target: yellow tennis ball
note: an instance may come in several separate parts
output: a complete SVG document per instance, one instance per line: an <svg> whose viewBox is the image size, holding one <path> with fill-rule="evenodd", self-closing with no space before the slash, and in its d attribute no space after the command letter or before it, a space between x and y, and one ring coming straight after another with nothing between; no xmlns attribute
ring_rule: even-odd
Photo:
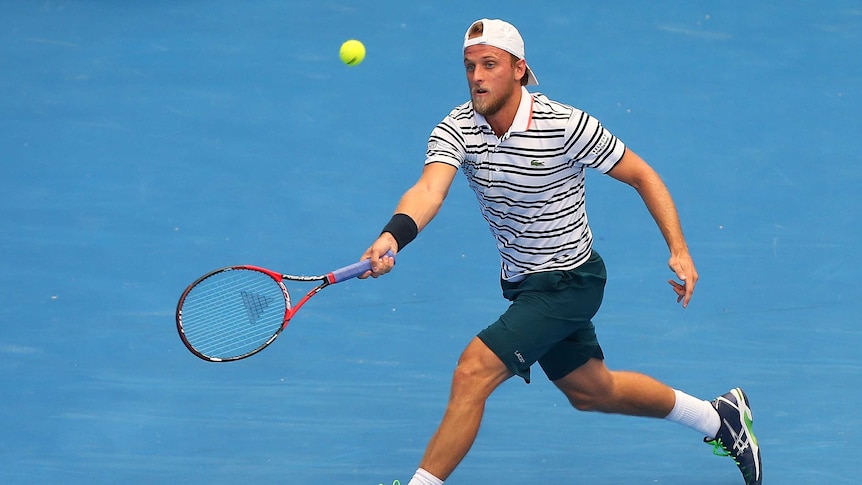
<svg viewBox="0 0 862 485"><path fill-rule="evenodd" d="M341 59L346 65L353 66L360 64L364 60L366 52L365 46L358 40L351 39L342 44L339 54Z"/></svg>

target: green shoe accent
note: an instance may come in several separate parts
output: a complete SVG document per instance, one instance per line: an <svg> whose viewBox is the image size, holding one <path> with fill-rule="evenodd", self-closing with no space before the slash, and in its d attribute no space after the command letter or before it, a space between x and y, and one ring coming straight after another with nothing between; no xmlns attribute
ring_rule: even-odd
<svg viewBox="0 0 862 485"><path fill-rule="evenodd" d="M730 456L731 453L726 450L722 444L720 439L715 439L705 442L713 446L713 454L717 456L724 457ZM384 484L379 484L382 485Z"/></svg>
<svg viewBox="0 0 862 485"><path fill-rule="evenodd" d="M744 424L751 441L752 441L755 446L759 446L757 439L753 431L753 420L750 414L746 413L743 418Z"/></svg>

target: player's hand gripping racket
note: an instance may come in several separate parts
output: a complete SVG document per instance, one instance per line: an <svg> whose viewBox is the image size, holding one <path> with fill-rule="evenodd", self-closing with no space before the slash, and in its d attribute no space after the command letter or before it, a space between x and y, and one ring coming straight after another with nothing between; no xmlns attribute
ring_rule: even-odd
<svg viewBox="0 0 862 485"><path fill-rule="evenodd" d="M177 329L184 344L194 355L211 362L234 361L248 357L261 351L274 341L305 302L327 286L357 277L372 269L370 260L364 260L319 276L298 276L281 274L255 266L230 266L213 271L199 278L184 291L178 303L176 314ZM321 282L292 307L284 280L304 282ZM389 251L385 256L394 257Z"/></svg>

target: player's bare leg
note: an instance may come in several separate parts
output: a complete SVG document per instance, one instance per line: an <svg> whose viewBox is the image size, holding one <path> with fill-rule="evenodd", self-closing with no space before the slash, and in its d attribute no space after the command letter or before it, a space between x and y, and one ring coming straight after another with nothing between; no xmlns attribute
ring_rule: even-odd
<svg viewBox="0 0 862 485"><path fill-rule="evenodd" d="M454 374L449 401L442 421L428 445L420 467L444 481L454 470L470 449L478 432L487 399L498 386L513 375L492 351L479 338L474 338L462 354Z"/></svg>
<svg viewBox="0 0 862 485"><path fill-rule="evenodd" d="M593 358L585 364L554 383L567 397L571 404L579 410L661 418L666 417L674 407L675 394L672 388L646 375L633 372L617 371L609 371L602 360Z"/></svg>

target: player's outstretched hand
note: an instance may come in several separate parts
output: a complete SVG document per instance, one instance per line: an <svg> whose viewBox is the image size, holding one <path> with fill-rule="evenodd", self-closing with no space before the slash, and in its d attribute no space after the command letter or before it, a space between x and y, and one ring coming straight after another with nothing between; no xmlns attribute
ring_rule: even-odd
<svg viewBox="0 0 862 485"><path fill-rule="evenodd" d="M669 260L669 267L676 275L679 281L671 280L667 280L677 295L677 302L682 304L684 308L688 306L695 288L696 283L698 279L698 275L691 257L687 251L676 254L673 254Z"/></svg>

